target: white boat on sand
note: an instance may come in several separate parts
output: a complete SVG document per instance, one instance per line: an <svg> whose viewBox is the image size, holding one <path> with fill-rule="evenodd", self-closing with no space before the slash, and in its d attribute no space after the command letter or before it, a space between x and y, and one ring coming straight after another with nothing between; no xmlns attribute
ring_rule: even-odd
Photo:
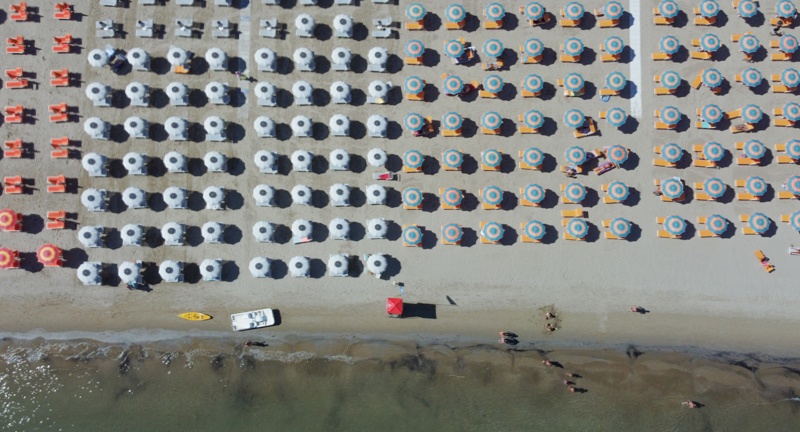
<svg viewBox="0 0 800 432"><path fill-rule="evenodd" d="M257 310L233 314L231 315L232 329L235 331L240 331L253 329L272 326L276 323L275 316L273 310L268 308Z"/></svg>

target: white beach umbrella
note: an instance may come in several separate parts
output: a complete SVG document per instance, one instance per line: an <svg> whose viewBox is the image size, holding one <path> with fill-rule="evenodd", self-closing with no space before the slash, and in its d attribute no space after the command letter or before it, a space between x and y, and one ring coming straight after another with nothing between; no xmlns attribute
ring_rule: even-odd
<svg viewBox="0 0 800 432"><path fill-rule="evenodd" d="M96 104L106 103L111 92L111 88L104 84L97 82L93 82L88 84L85 90L85 94L89 100Z"/></svg>
<svg viewBox="0 0 800 432"><path fill-rule="evenodd" d="M293 54L293 59L296 64L305 66L309 66L314 60L315 54L312 50L302 47L295 50Z"/></svg>
<svg viewBox="0 0 800 432"><path fill-rule="evenodd" d="M306 150L296 150L291 156L291 161L293 166L293 170L299 172L310 172L312 168L312 162L314 155Z"/></svg>
<svg viewBox="0 0 800 432"><path fill-rule="evenodd" d="M81 264L78 268L76 273L78 278L84 285L89 286L93 286L100 285L101 283L100 271L102 266L102 262L90 262L88 261Z"/></svg>
<svg viewBox="0 0 800 432"><path fill-rule="evenodd" d="M349 165L350 157L349 153L343 149L339 148L331 151L329 156L330 162L329 162L331 170L340 171L344 171L349 169Z"/></svg>
<svg viewBox="0 0 800 432"><path fill-rule="evenodd" d="M180 223L174 222L168 222L162 226L161 231L161 235L164 240L164 244L170 246L182 246L184 243L185 225Z"/></svg>
<svg viewBox="0 0 800 432"><path fill-rule="evenodd" d="M106 196L107 192L103 189L89 188L84 191L81 196L81 203L88 211L97 212L103 212L106 208Z"/></svg>
<svg viewBox="0 0 800 432"><path fill-rule="evenodd" d="M344 47L337 47L332 50L331 57L331 62L335 64L346 65L350 63L352 59L352 53L348 48Z"/></svg>
<svg viewBox="0 0 800 432"><path fill-rule="evenodd" d="M187 136L188 128L188 120L175 116L168 118L164 124L164 129L168 134L171 140L177 141L181 141L186 140Z"/></svg>
<svg viewBox="0 0 800 432"><path fill-rule="evenodd" d="M314 18L310 15L306 13L301 13L296 17L295 21L295 25L298 30L302 32L307 32L309 33L314 31L316 24Z"/></svg>
<svg viewBox="0 0 800 432"><path fill-rule="evenodd" d="M332 239L337 240L348 240L350 232L350 224L348 220L343 218L335 218L331 220L328 226L329 234Z"/></svg>
<svg viewBox="0 0 800 432"><path fill-rule="evenodd" d="M271 263L270 259L263 257L254 257L249 264L249 270L251 274L255 278L266 278L270 277L271 271Z"/></svg>
<svg viewBox="0 0 800 432"><path fill-rule="evenodd" d="M163 160L165 166L170 173L183 173L187 171L188 160L186 156L176 151L171 151L166 154Z"/></svg>
<svg viewBox="0 0 800 432"><path fill-rule="evenodd" d="M265 173L273 173L277 172L277 168L276 164L277 160L277 155L275 152L268 150L259 150L254 156L254 161L260 172Z"/></svg>
<svg viewBox="0 0 800 432"><path fill-rule="evenodd" d="M312 190L308 186L302 185L296 185L291 192L292 199L294 204L303 205L310 205L312 196Z"/></svg>
<svg viewBox="0 0 800 432"><path fill-rule="evenodd" d="M174 186L170 186L165 189L163 195L163 199L169 208L174 209L185 209L187 202L187 194L184 188Z"/></svg>
<svg viewBox="0 0 800 432"><path fill-rule="evenodd" d="M274 98L276 94L276 89L275 85L270 82L263 81L256 84L254 91L255 96L260 99L266 99L270 100ZM303 80L299 82L304 82Z"/></svg>
<svg viewBox="0 0 800 432"><path fill-rule="evenodd" d="M93 152L91 152L84 155L81 162L83 168L88 173L90 177L105 177L107 174L106 168L107 162L107 157L103 155Z"/></svg>
<svg viewBox="0 0 800 432"><path fill-rule="evenodd" d="M374 218L367 221L367 227L368 237L371 239L384 239L388 230L388 225L384 218Z"/></svg>
<svg viewBox="0 0 800 432"><path fill-rule="evenodd" d="M379 47L373 47L368 53L368 61L373 64L382 66L386 66L385 65L388 59L388 52L385 48Z"/></svg>
<svg viewBox="0 0 800 432"><path fill-rule="evenodd" d="M292 223L291 228L293 238L309 238L312 236L313 224L309 220L305 219L297 219Z"/></svg>
<svg viewBox="0 0 800 432"><path fill-rule="evenodd" d="M311 99L313 92L313 86L306 81L301 80L294 83L292 87L292 92L293 96L297 99Z"/></svg>
<svg viewBox="0 0 800 432"><path fill-rule="evenodd" d="M101 49L94 49L89 52L88 57L88 61L91 66L97 68L101 68L107 65L109 61L109 55L105 50Z"/></svg>
<svg viewBox="0 0 800 432"><path fill-rule="evenodd" d="M227 157L221 153L217 151L210 151L205 154L204 159L204 163L207 168L209 172L225 172L227 169Z"/></svg>
<svg viewBox="0 0 800 432"><path fill-rule="evenodd" d="M147 208L147 195L145 191L139 188L135 187L127 187L122 193L122 199L128 208L135 209L140 209Z"/></svg>
<svg viewBox="0 0 800 432"><path fill-rule="evenodd" d="M262 138L271 137L275 137L275 123L270 117L264 116L258 116L254 121L253 125L256 132L257 136Z"/></svg>
<svg viewBox="0 0 800 432"><path fill-rule="evenodd" d="M367 186L366 190L367 200L368 204L375 205L383 205L386 203L387 195L387 191L385 187L379 184L372 184Z"/></svg>
<svg viewBox="0 0 800 432"><path fill-rule="evenodd" d="M349 274L349 260L347 255L341 254L332 254L329 258L327 266L329 275L333 277L347 277Z"/></svg>
<svg viewBox="0 0 800 432"><path fill-rule="evenodd" d="M259 221L254 224L252 231L252 233L255 238L257 242L268 243L272 243L275 229L273 224L269 222L265 221Z"/></svg>
<svg viewBox="0 0 800 432"><path fill-rule="evenodd" d="M214 135L218 135L222 134L224 130L226 125L225 121L218 116L210 116L205 119L204 123L204 128L207 134Z"/></svg>
<svg viewBox="0 0 800 432"><path fill-rule="evenodd" d="M176 283L183 282L183 262L179 261L170 260L166 260L161 262L159 266L159 275L165 283Z"/></svg>
<svg viewBox="0 0 800 432"><path fill-rule="evenodd" d="M210 69L218 71L227 69L228 57L225 51L218 47L212 47L206 51L205 59L209 65Z"/></svg>
<svg viewBox="0 0 800 432"><path fill-rule="evenodd" d="M206 203L206 209L210 209L219 210L223 208L225 196L225 191L223 188L216 186L208 186L203 192L203 197Z"/></svg>
<svg viewBox="0 0 800 432"><path fill-rule="evenodd" d="M369 150L367 159L369 164L375 167L379 168L384 166L387 160L387 155L385 151L381 149L376 148Z"/></svg>
<svg viewBox="0 0 800 432"><path fill-rule="evenodd" d="M349 134L350 121L348 117L342 114L335 114L330 118L329 125L332 135L337 136L348 136Z"/></svg>
<svg viewBox="0 0 800 432"><path fill-rule="evenodd" d="M226 84L214 81L207 83L204 89L204 93L211 102L215 104L227 104L229 100L228 92L229 88Z"/></svg>
<svg viewBox="0 0 800 432"><path fill-rule="evenodd" d="M310 269L310 262L308 258L303 256L294 256L290 261L288 266L290 273L292 277L308 277Z"/></svg>
<svg viewBox="0 0 800 432"><path fill-rule="evenodd" d="M125 89L125 93L128 98L132 100L141 100L145 98L149 89L149 86L140 82L134 81L128 84Z"/></svg>
<svg viewBox="0 0 800 432"><path fill-rule="evenodd" d="M143 225L138 224L125 224L120 230L120 235L122 242L123 246L141 246L144 233Z"/></svg>
<svg viewBox="0 0 800 432"><path fill-rule="evenodd" d="M391 89L391 84L380 80L374 80L369 84L368 88L368 92L371 97L378 99L385 99Z"/></svg>
<svg viewBox="0 0 800 432"><path fill-rule="evenodd" d="M184 104L186 103L189 91L187 85L183 83L179 82L170 82L165 88L165 92L169 98L171 104Z"/></svg>
<svg viewBox="0 0 800 432"><path fill-rule="evenodd" d="M135 116L131 116L126 119L124 123L124 129L131 137L136 138L149 138L149 122L141 117Z"/></svg>
<svg viewBox="0 0 800 432"><path fill-rule="evenodd" d="M213 221L209 221L204 224L201 228L202 235L205 243L216 244L223 243L223 237L225 226L218 222Z"/></svg>
<svg viewBox="0 0 800 432"><path fill-rule="evenodd" d="M332 99L336 100L349 101L351 97L351 86L343 81L336 81L331 84L330 88L330 92Z"/></svg>
<svg viewBox="0 0 800 432"><path fill-rule="evenodd" d="M140 284L142 279L141 274L141 262L137 261L123 261L117 265L118 271L118 275L122 283L126 284L126 285L131 283Z"/></svg>
<svg viewBox="0 0 800 432"><path fill-rule="evenodd" d="M87 135L94 139L108 139L108 136L110 127L108 123L98 117L89 117L84 123L84 130Z"/></svg>
<svg viewBox="0 0 800 432"><path fill-rule="evenodd" d="M254 59L257 65L259 70L270 70L274 69L276 65L277 59L276 53L272 50L268 48L260 48L254 52Z"/></svg>
<svg viewBox="0 0 800 432"><path fill-rule="evenodd" d="M271 186L264 184L258 184L253 190L253 197L255 200L257 206L264 207L270 207L274 206L275 189Z"/></svg>
<svg viewBox="0 0 800 432"><path fill-rule="evenodd" d="M133 69L138 70L150 70L150 65L151 59L149 53L143 49L138 47L132 49L128 52L126 57L128 62L130 63Z"/></svg>
<svg viewBox="0 0 800 432"><path fill-rule="evenodd" d="M382 254L371 254L367 259L366 265L368 271L372 273L378 277L386 270L388 265L386 257Z"/></svg>
<svg viewBox="0 0 800 432"><path fill-rule="evenodd" d="M386 117L377 114L373 114L368 118L367 122L367 126L370 136L378 136L385 137L388 125L388 121Z"/></svg>
<svg viewBox="0 0 800 432"><path fill-rule="evenodd" d="M354 23L353 18L345 14L339 14L334 17L332 24L335 30L342 33L348 34L352 34Z"/></svg>
<svg viewBox="0 0 800 432"><path fill-rule="evenodd" d="M331 186L329 191L331 204L334 206L349 206L350 190L349 186L345 184L340 183L336 183Z"/></svg>
<svg viewBox="0 0 800 432"><path fill-rule="evenodd" d="M127 170L130 175L143 175L147 173L146 167L148 160L148 156L140 153L134 152L129 152L123 156L122 161L123 167Z"/></svg>
<svg viewBox="0 0 800 432"><path fill-rule="evenodd" d="M79 240L84 247L91 248L98 248L103 247L103 242L102 238L104 233L104 228L100 226L87 226L82 227L78 232L77 236Z"/></svg>
<svg viewBox="0 0 800 432"><path fill-rule="evenodd" d="M171 46L167 54L167 61L173 66L182 66L186 64L189 59L189 55L187 51L182 48L174 46Z"/></svg>

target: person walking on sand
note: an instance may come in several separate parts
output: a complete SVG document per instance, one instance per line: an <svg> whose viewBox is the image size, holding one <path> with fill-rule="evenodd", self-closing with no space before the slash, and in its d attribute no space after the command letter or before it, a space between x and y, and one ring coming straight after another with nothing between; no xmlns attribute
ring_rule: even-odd
<svg viewBox="0 0 800 432"><path fill-rule="evenodd" d="M557 330L558 329L551 324L549 322L546 326L546 330L550 332Z"/></svg>
<svg viewBox="0 0 800 432"><path fill-rule="evenodd" d="M546 366L554 366L554 365L551 361L547 360L543 360L542 363L543 364Z"/></svg>
<svg viewBox="0 0 800 432"><path fill-rule="evenodd" d="M698 408L699 406L699 404L697 402L690 400L682 402L683 407L684 406L686 406L691 409Z"/></svg>
<svg viewBox="0 0 800 432"><path fill-rule="evenodd" d="M552 318L554 319L556 316L551 312L547 312L546 315L546 319L548 320Z"/></svg>

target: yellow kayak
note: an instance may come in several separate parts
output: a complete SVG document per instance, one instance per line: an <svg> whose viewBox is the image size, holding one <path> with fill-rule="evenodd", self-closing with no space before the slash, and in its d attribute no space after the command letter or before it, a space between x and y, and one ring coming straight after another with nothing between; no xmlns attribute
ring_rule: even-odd
<svg viewBox="0 0 800 432"><path fill-rule="evenodd" d="M198 321L209 320L213 317L207 314L199 312L187 312L177 315L181 318L192 321Z"/></svg>

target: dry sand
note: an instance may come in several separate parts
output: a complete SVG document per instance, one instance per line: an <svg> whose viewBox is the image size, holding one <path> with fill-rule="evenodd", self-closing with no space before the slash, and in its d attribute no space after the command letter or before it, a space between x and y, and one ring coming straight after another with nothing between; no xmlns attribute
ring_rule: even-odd
<svg viewBox="0 0 800 432"><path fill-rule="evenodd" d="M729 35L751 31L768 47L770 26L748 27L726 3L722 5L727 18L724 27L652 27L649 6L642 6L640 48L629 63L600 63L598 45L613 34L636 46L635 29L530 29L522 18L515 30L459 32L401 32L398 40L301 39L293 33L293 19L299 12L311 12L323 32L337 13L347 13L369 28L372 18L389 15L403 22L405 6L379 5L281 8L252 1L242 9L213 7L139 6L132 1L129 9L75 6L82 19L68 22L52 20L52 2L42 2L40 23L1 23L4 36L20 34L35 41L36 55L14 56L1 53L6 68L17 66L35 74L35 89L0 92L2 105L21 104L36 111L36 124L1 125L3 139L21 138L34 144L34 159L2 161L4 175L23 175L37 185L31 195L0 197L1 204L26 215L27 232L2 234L2 245L24 251L27 264L40 244L51 241L65 249L69 268L1 272L2 326L9 331L118 330L145 328L228 330L227 313L271 306L281 310L282 324L271 331L283 333L309 332L462 335L494 338L499 329L513 330L527 338L546 341L685 345L798 354L800 346L792 335L798 322L797 271L785 249L798 235L779 216L797 210L797 201L664 203L650 193L654 178L682 177L688 183L719 175L731 188L735 179L759 174L776 189L797 167L772 163L762 167L729 166L719 170L653 168L651 147L674 141L687 151L694 144L715 140L734 153L733 142L756 137L770 147L793 137L795 130L771 127L755 134L734 136L729 131L653 131L653 111L672 104L687 115L711 100L729 111L756 102L766 113L792 99L790 95L755 95L732 79L746 67ZM375 146L399 156L412 147L437 160L446 148L457 148L478 160L483 149L496 148L511 156L533 144L549 154L550 173L522 171L515 165L509 173L452 173L436 169L438 162L427 160L427 174L403 174L400 182L384 183L395 190L393 201L406 186L435 195L440 187L457 186L466 189L473 204L481 188L494 184L512 194L531 181L548 188L552 205L536 210L511 204L503 211L405 211L397 206L256 208L251 195L253 187L263 182L285 192L302 183L326 194L331 184L342 181L362 191L373 182L371 166L360 172L260 174L251 160L258 149L271 149L286 157L300 147L323 157L339 146L362 158ZM287 91L301 78L323 91L339 78L364 92L373 79L386 79L398 87L413 73L440 89L442 73L459 74L466 82L487 76L479 65L455 66L443 54L442 41L463 36L479 49L487 38L498 37L511 53L529 37L539 37L550 50L550 65L526 65L513 61L510 70L500 71L512 99L464 102L441 95L427 103L400 101L400 88L395 89L393 105L374 105L261 108L250 95L254 83L238 82L231 72L206 72L201 75L133 72L123 75L89 67L85 57L90 50L109 44L124 51L139 46L149 51L158 65L172 43L202 56L209 47L218 46L247 64L247 73ZM341 113L362 124L371 113L380 113L399 125L409 111L439 118L452 109L478 124L484 111L495 110L510 122L532 107L548 116L549 135L421 139L404 132L397 138L257 139L251 125L258 115L267 115L286 128L294 115L309 114L323 131L331 115ZM36 217L56 208L78 213L79 225L101 225L115 230L130 222L158 228L170 220L198 227L210 219L230 225L227 244L178 247L82 249L74 230L47 231ZM214 148L234 159L235 174L166 174L162 176L89 178L76 160L50 160L48 139L64 135L81 141L80 152L96 151L117 160L129 151L140 151L155 159L174 149L197 159ZM128 210L98 214L84 211L78 194L55 195L44 192L45 176L58 174L77 179L80 188L96 187L118 192L133 184L155 194L172 185L198 192L213 184L236 190L229 210ZM288 59L297 47L308 47L327 58L334 47L345 46L365 59L369 48L380 45L402 58L404 43L414 37L427 44L432 67L399 66L397 73L258 73L251 54L265 45ZM587 207L594 241L564 242L559 211L576 207L554 203L560 185L569 182L556 170L571 144L590 149L618 143L633 150L633 163L599 177L592 173L578 180L592 190ZM228 259L224 283L155 284L151 293L127 291L123 286L83 287L73 270L84 260L102 261L114 275L116 263L134 258L155 264L169 258L196 264L206 258ZM159 89L176 80L201 91L208 81L218 80L239 88L246 100L241 107L94 108L83 93L85 84L98 80L121 92L134 79ZM235 143L129 140L122 143L90 140L83 132L83 119L96 115L117 126L133 114L157 124L176 114L198 124L215 113L246 134ZM384 298L398 294L398 287L367 275L332 279L323 268L329 254L341 252L357 256L380 251L393 257L390 279L405 283L405 302L433 305L436 319L385 320ZM642 97L567 99L556 93L543 100L520 98L520 80L529 73L538 73L550 84L576 69L597 89L610 71L621 71L632 81L625 94L639 93ZM690 220L713 213L723 214L738 230L730 239L657 240L655 217L677 214ZM707 31L719 35L730 54L724 62L650 62L662 35L676 35L684 46ZM680 97L653 97L652 75L673 68L688 82L702 68L714 65L730 83L730 90L716 97L705 87ZM575 140L561 121L565 109L578 108L588 115L617 106L629 111L640 102L641 112L623 133L600 120L601 136ZM319 223L318 242L300 245L255 243L250 230L256 221L267 220L287 227L300 216ZM390 240L335 241L325 238L325 226L335 216L363 224L367 218L383 217L394 222ZM253 256L265 256L284 264L296 254L313 258L312 279L293 279L278 268L279 279L252 279L246 267ZM588 65L569 65L551 61L558 44L574 35L587 45ZM601 220L619 215L637 224L636 241L608 241L602 238ZM600 184L619 179L635 189L632 205L602 205ZM738 214L762 211L775 222L772 235L742 236ZM519 242L519 223L535 218L549 225L553 243L532 245ZM474 244L480 220L506 223L506 246ZM45 117L47 105L64 101L78 106L81 121L51 126ZM212 39L209 20L224 17L250 32L237 39ZM258 20L274 16L290 27L286 40L261 39L257 34ZM468 228L462 248L438 245L439 227L451 221ZM402 224L424 225L426 248L404 248L397 238ZM81 74L81 88L51 88L48 70L64 67ZM190 17L207 28L200 39L173 38L175 17ZM167 28L165 39L139 39L134 36L135 20L150 17ZM94 37L94 22L103 17L123 25L125 37L102 41ZM51 37L66 33L81 40L76 54L51 54ZM559 331L546 334L541 308L553 304L561 319ZM190 310L206 311L217 318L201 325L180 320L174 314ZM793 65L766 60L754 64L766 77ZM772 275L764 272L752 254L761 248L778 268ZM480 16L485 2L465 1L467 12ZM634 303L652 311L646 317L624 312ZM429 7L429 13L443 17L444 3ZM598 0L583 2L588 11L604 3ZM550 12L557 12L558 4L547 2ZM641 78L631 72L640 63ZM505 3L511 13L519 5Z"/></svg>

